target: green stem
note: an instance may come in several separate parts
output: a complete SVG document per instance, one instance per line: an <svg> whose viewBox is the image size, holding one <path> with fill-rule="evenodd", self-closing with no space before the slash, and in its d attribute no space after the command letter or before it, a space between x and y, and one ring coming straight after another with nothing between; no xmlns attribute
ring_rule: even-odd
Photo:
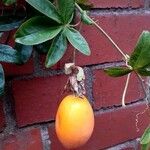
<svg viewBox="0 0 150 150"><path fill-rule="evenodd" d="M103 34L107 39L108 37L108 39L113 45L121 54L125 59L125 61L128 61L128 57L127 56L118 46L113 40L103 29L103 28L98 25L92 18L88 16L90 20L93 24L93 26L94 24L96 28L102 33L103 33ZM76 3L75 4L75 5L82 15L83 11L84 12L80 6Z"/></svg>

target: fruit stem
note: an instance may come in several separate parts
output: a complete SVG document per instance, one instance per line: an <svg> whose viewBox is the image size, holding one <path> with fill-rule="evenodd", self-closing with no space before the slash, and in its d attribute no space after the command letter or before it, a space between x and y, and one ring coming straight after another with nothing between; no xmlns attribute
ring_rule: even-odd
<svg viewBox="0 0 150 150"><path fill-rule="evenodd" d="M104 30L104 29L97 24L90 16L88 16L89 18L88 19L92 22L93 26L94 24L96 28L102 33L103 33L103 34L107 39L108 37L108 39L112 44L121 54L124 58L126 62L128 59L128 57L126 55L119 47L113 40ZM83 11L84 12L80 6L76 3L75 4L75 5L82 15Z"/></svg>
<svg viewBox="0 0 150 150"><path fill-rule="evenodd" d="M131 73L129 73L127 77L126 83L125 86L122 97L122 106L125 107L126 106L125 103L125 98L127 90L129 84L130 76L131 78Z"/></svg>

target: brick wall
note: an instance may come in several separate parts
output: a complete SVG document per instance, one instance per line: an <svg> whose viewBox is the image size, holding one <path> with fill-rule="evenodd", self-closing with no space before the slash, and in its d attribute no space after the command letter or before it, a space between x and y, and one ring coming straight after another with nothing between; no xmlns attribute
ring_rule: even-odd
<svg viewBox="0 0 150 150"><path fill-rule="evenodd" d="M6 92L3 98L0 102L0 150L65 150L59 142L56 136L54 128L56 111L61 99L65 95L60 95L66 82L67 78L63 73L63 66L65 62L70 62L72 59L72 49L69 48L68 52L60 62L51 69L46 69L43 64L45 57L38 54L34 51L32 57L28 63L22 66L11 65L3 63L7 81L6 88ZM118 78L112 78L103 73L102 69L112 66L119 66L123 65L121 55L117 52L103 35L100 35L94 27L84 26L82 28L82 32L89 43L92 50L92 54L89 58L81 54L77 54L76 59L77 64L84 67L86 75L86 83L87 95L93 107L95 114L95 126L93 135L87 144L76 150L100 150L104 149L113 150L140 150L139 142L139 138L150 121L150 114L148 111L138 117L138 122L136 122L137 114L143 111L147 107L143 99L144 97L140 83L134 74L132 75L126 99L127 107L123 108L121 106L121 97L124 87L126 77ZM94 5L94 9L92 9L90 15L96 19L99 23L110 35L114 40L126 53L130 54L140 34L144 30L150 30L150 0L91 0ZM0 42L11 44L12 40L11 32L5 34L2 38Z"/></svg>

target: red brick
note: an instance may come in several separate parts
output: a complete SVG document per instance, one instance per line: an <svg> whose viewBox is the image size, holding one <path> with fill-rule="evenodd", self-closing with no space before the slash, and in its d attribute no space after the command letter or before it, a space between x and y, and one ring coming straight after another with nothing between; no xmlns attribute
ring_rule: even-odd
<svg viewBox="0 0 150 150"><path fill-rule="evenodd" d="M4 32L6 33L3 33L1 38L0 39L0 44L5 44L5 42L6 42L9 35L9 32Z"/></svg>
<svg viewBox="0 0 150 150"><path fill-rule="evenodd" d="M14 47L15 43L14 35L16 31L17 30L13 30L9 32L9 38L7 42L7 44L11 46L12 47Z"/></svg>
<svg viewBox="0 0 150 150"><path fill-rule="evenodd" d="M105 13L107 14L103 13L102 14L92 15L99 23L102 27L112 38L118 45L122 50L128 54L130 54L133 50L139 37L143 30L149 30L150 24L150 15L147 13L134 13L136 14L128 13L119 14ZM100 64L98 63L110 62L120 60L122 60L122 56L112 45L95 27L89 26L84 25L82 28L82 33L87 40L90 46L91 50L91 55L89 56L82 55L82 54L78 52L76 56L76 64L81 66L85 65ZM64 64L67 62L72 62L73 54L72 48L69 47L68 50L61 61L59 61L55 67L56 69L63 68ZM45 59L43 58L41 62L43 63Z"/></svg>
<svg viewBox="0 0 150 150"><path fill-rule="evenodd" d="M138 14L140 13L134 14L125 13L123 14L114 14L110 13L112 14L102 14L98 16L98 15L93 16L99 23L102 27L112 38L118 45L122 50L128 54L130 54L135 46L139 36L143 30L149 30L150 22L150 15L148 14ZM82 27L82 32L84 36L87 40L89 42L92 53L89 57L81 55L81 54L77 56L77 63L80 65L86 65L95 64L113 61L120 60L123 58L120 54L105 37L101 34L93 27L87 26Z"/></svg>
<svg viewBox="0 0 150 150"><path fill-rule="evenodd" d="M93 150L104 149L118 144L123 143L132 139L134 139L140 136L145 128L149 123L149 116L148 112L143 115L140 116L138 122L139 120L138 126L140 130L141 131L137 133L135 124L136 114L144 110L146 105L140 104L139 105L135 105L131 107L128 107L113 111L109 111L106 113L97 113L95 117L95 126L93 134L89 141L82 147L75 150ZM65 150L60 143L57 138L54 130L54 126L51 126L49 129L50 138L51 142L51 146L52 150Z"/></svg>
<svg viewBox="0 0 150 150"><path fill-rule="evenodd" d="M40 130L38 129L31 129L33 130L22 131L18 131L13 135L9 135L9 137L5 139L4 138L1 142L1 150L43 150L42 146Z"/></svg>
<svg viewBox="0 0 150 150"><path fill-rule="evenodd" d="M4 69L5 75L10 76L21 75L28 74L32 74L34 70L33 61L31 58L28 62L23 65L18 65L6 63L2 63Z"/></svg>
<svg viewBox="0 0 150 150"><path fill-rule="evenodd" d="M62 93L67 80L63 75L59 75L57 76L45 78L37 78L26 80L17 81L13 81L13 93L15 100L15 104L16 118L18 126L24 126L30 124L48 121L53 120L55 116L56 110L61 99L62 99L63 95L60 94Z"/></svg>
<svg viewBox="0 0 150 150"><path fill-rule="evenodd" d="M93 87L93 93L95 101L94 107L97 109L101 108L99 107L104 107L116 105L121 105L121 100L124 89L127 76L116 78L111 77L109 76L101 70L94 70L93 72L94 76ZM144 97L144 93L142 92L142 88L140 83L135 74L132 74L130 80L127 92L125 101L127 102L131 102L135 101Z"/></svg>
<svg viewBox="0 0 150 150"><path fill-rule="evenodd" d="M3 109L3 105L1 101L0 103L0 132L4 129L5 125L5 119Z"/></svg>
<svg viewBox="0 0 150 150"><path fill-rule="evenodd" d="M139 8L144 6L144 0L108 0L110 1L106 0L99 0L101 1L95 0L90 0L90 1L94 6L94 8L126 8L130 7L135 8Z"/></svg>
<svg viewBox="0 0 150 150"><path fill-rule="evenodd" d="M51 150L66 150L66 148L64 148L58 140L55 130L54 125L52 125L49 129L49 133L51 144Z"/></svg>

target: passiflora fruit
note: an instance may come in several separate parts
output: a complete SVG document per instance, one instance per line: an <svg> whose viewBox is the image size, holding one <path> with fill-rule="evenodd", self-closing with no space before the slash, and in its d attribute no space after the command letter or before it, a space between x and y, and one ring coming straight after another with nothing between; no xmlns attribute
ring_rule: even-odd
<svg viewBox="0 0 150 150"><path fill-rule="evenodd" d="M73 149L79 147L83 145L87 142L91 135L93 131L94 125L94 116L92 108L85 96L81 97L83 98L73 95L69 95L64 98L60 104L58 110L57 110L55 127L57 136L60 141L65 148L69 149Z"/></svg>

